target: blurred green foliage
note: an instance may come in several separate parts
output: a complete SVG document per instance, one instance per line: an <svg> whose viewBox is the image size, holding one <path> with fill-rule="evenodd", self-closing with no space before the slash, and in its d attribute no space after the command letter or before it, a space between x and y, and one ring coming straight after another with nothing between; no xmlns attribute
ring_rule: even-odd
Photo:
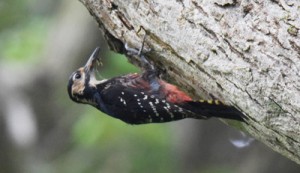
<svg viewBox="0 0 300 173"><path fill-rule="evenodd" d="M118 54L111 51L108 51L104 57L106 57L105 62L103 62L103 71L101 71L101 76L105 77L106 78L110 78L115 76L122 75L130 73L138 72L140 71L139 68L136 67L129 63L127 59L126 59L124 55Z"/></svg>
<svg viewBox="0 0 300 173"><path fill-rule="evenodd" d="M45 42L45 33L47 33L47 29L50 24L49 20L51 12L57 4L57 0L51 1L46 1L41 3L37 0L12 0L8 1L0 1L0 60L11 61L21 63L30 63L34 60L37 60L37 56L41 53L43 46Z"/></svg>
<svg viewBox="0 0 300 173"><path fill-rule="evenodd" d="M0 33L0 56L6 61L13 61L17 63L29 63L34 60L38 60L37 55L39 55L42 51L43 46L45 42L44 35L47 30L47 26L48 24L44 21L36 18L27 22L29 23L24 24L22 28L16 27L18 28L13 28Z"/></svg>
<svg viewBox="0 0 300 173"><path fill-rule="evenodd" d="M0 27L0 31L4 30L5 29L13 27L19 23L20 22L24 21L28 16L28 7L30 6L26 1L22 0L11 0L9 1L0 1L0 20L1 18Z"/></svg>
<svg viewBox="0 0 300 173"><path fill-rule="evenodd" d="M114 172L119 169L125 169L124 172L172 172L174 165L171 154L171 149L168 136L170 136L169 131L164 126L158 125L132 126L107 116L96 110L92 109L87 111L85 115L82 115L75 125L74 128L73 138L77 147L88 151L92 150L94 153L98 153L99 162L95 163L97 166L97 170L102 170L110 160L116 160L119 168L112 167L107 169L111 169L110 172ZM87 168L81 168L83 172L88 172ZM93 166L92 161L89 165Z"/></svg>

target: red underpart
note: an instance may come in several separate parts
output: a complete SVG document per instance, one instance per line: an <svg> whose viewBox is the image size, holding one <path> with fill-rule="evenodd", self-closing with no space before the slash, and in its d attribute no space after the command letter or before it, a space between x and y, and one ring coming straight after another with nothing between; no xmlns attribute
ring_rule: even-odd
<svg viewBox="0 0 300 173"><path fill-rule="evenodd" d="M166 100L169 102L177 104L180 103L190 101L192 101L192 98L182 91L177 88L177 86L170 84L162 80L160 80L160 83L162 87L162 91L166 96Z"/></svg>
<svg viewBox="0 0 300 173"><path fill-rule="evenodd" d="M159 83L161 87L159 93L160 91L161 96L167 100L167 101L172 103L177 104L189 101L192 101L192 98L182 91L177 88L177 86L173 85L162 80L159 80ZM135 74L132 74L128 75L129 81L131 81L129 85L133 88L143 88L143 90L147 91L151 90L151 85L150 87L149 81L144 80L139 74L133 73Z"/></svg>

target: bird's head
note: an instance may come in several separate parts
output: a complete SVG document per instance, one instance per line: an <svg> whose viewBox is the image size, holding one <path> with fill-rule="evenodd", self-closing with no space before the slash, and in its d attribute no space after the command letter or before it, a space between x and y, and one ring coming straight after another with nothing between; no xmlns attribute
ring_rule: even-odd
<svg viewBox="0 0 300 173"><path fill-rule="evenodd" d="M69 97L74 101L80 103L90 104L94 105L95 103L93 99L94 92L96 91L96 86L98 82L95 77L95 70L97 62L98 61L99 61L98 57L99 51L99 47L97 47L93 52L84 67L79 68L79 69L72 73L69 79L68 86L67 90L68 90Z"/></svg>

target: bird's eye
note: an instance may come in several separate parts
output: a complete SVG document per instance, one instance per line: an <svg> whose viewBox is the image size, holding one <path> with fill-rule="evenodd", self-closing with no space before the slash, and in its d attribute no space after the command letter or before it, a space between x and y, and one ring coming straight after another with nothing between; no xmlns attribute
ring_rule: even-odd
<svg viewBox="0 0 300 173"><path fill-rule="evenodd" d="M81 78L81 74L77 73L75 75L75 79L80 79Z"/></svg>

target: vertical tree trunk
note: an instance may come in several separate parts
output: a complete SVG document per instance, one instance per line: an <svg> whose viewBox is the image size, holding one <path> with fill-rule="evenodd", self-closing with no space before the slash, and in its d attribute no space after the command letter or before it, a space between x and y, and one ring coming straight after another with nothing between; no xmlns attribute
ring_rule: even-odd
<svg viewBox="0 0 300 173"><path fill-rule="evenodd" d="M155 1L121 0L81 0L97 21L112 47L117 51L122 52L125 43L137 48L141 46L141 41L145 31L147 35L146 46L152 50L148 55L157 67L165 71L167 78L174 79L179 86L197 97L208 98L212 96L237 107L249 118L248 124L243 125L249 133L283 155L300 164L300 91L299 71L300 67L300 40L298 31L300 27L300 2L296 0L251 1L243 0L218 0L208 1L186 0L180 1L176 0L170 1L159 0Z"/></svg>

